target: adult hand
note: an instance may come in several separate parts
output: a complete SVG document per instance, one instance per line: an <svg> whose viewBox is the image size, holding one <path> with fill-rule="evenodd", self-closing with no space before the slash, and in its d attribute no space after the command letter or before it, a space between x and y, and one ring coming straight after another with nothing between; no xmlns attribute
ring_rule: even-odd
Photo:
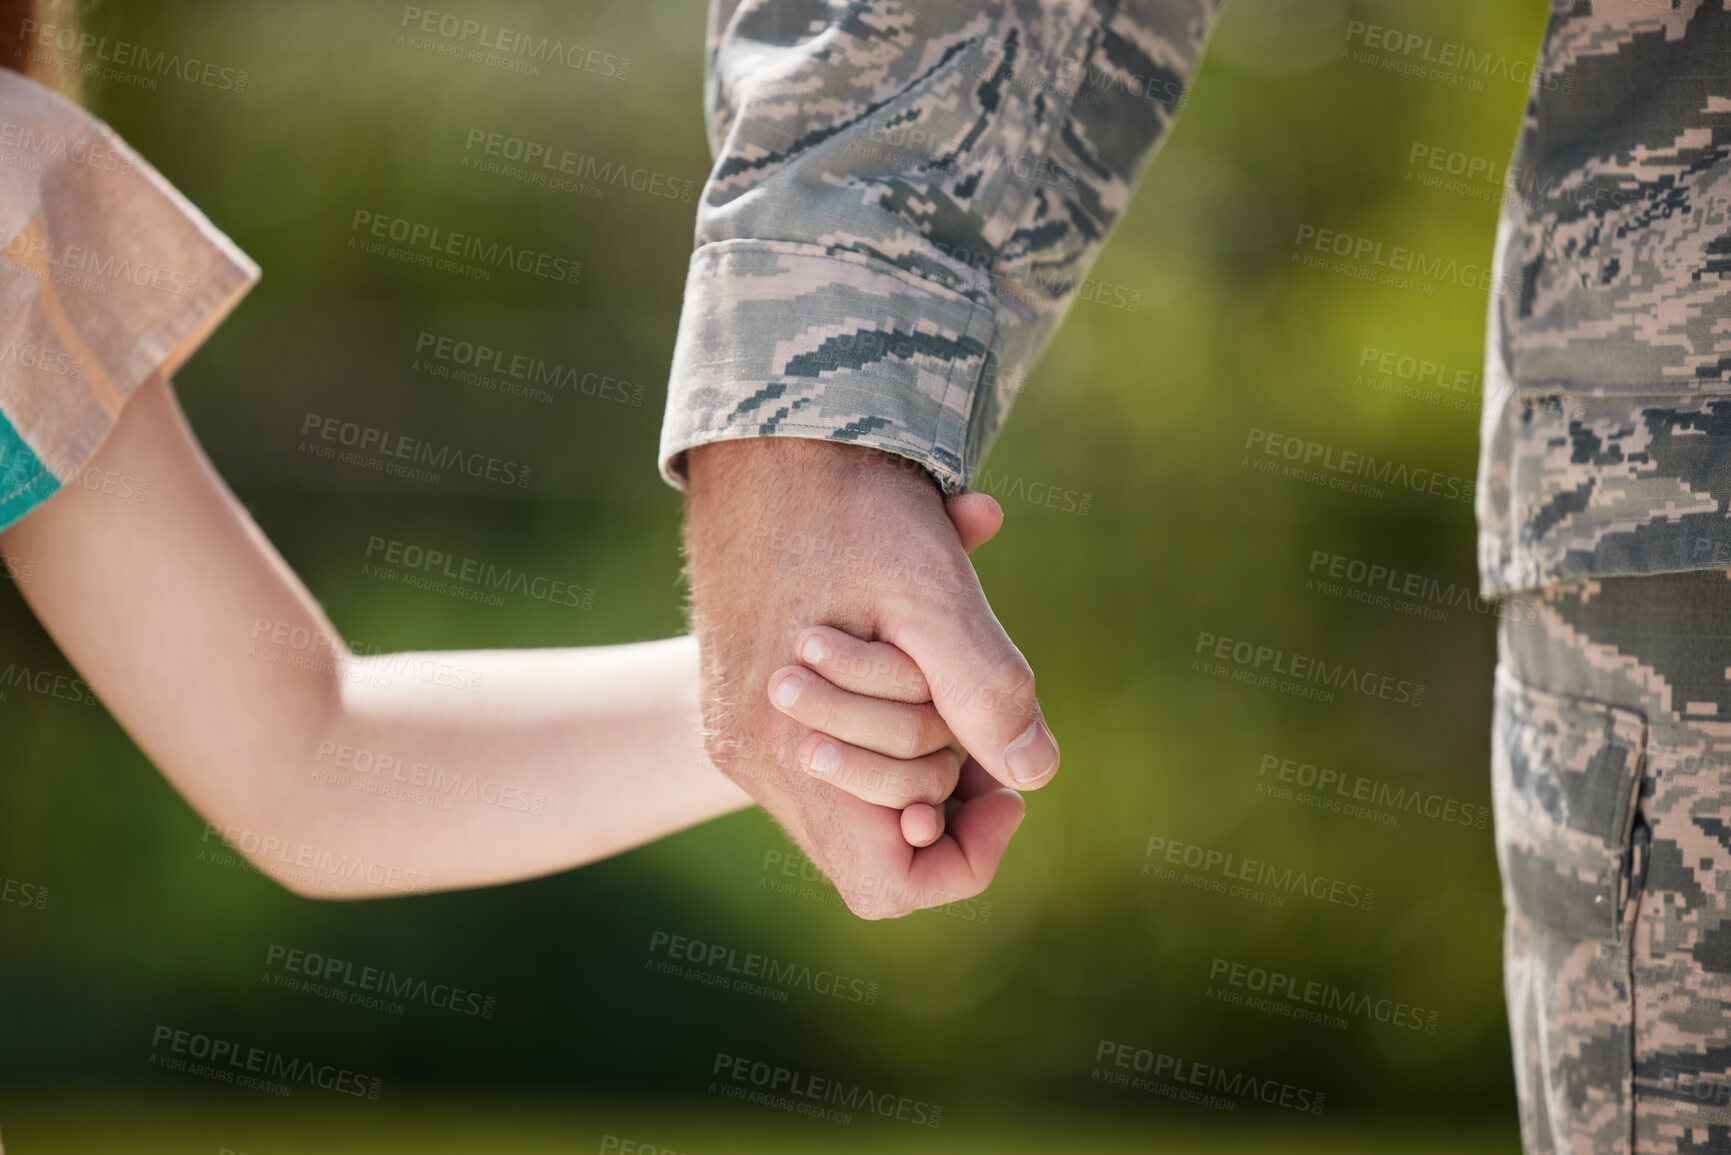
<svg viewBox="0 0 1731 1155"><path fill-rule="evenodd" d="M705 722L711 759L777 818L861 917L887 917L972 896L987 887L1024 810L1016 790L1042 786L1057 769L1058 749L1038 710L1032 670L996 621L934 483L914 463L864 447L796 438L758 438L712 444L690 451L687 529L694 626L702 648ZM812 625L827 625L866 640L887 642L910 656L923 675L923 684L909 685L907 701L929 701L972 758L948 807L948 831L933 845L915 850L902 838L900 809L914 803L945 804L941 782L912 787L925 793L871 802L836 789L801 767L798 750L810 730L772 705L764 691L772 674L796 661L795 639ZM908 735L907 756L915 756L920 735Z"/></svg>

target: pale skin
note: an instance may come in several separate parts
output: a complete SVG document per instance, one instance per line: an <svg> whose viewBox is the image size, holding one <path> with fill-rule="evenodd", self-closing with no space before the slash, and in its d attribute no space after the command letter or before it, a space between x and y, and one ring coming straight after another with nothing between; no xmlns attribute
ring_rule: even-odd
<svg viewBox="0 0 1731 1155"><path fill-rule="evenodd" d="M355 898L503 883L580 866L751 804L751 795L716 770L705 752L700 717L698 644L689 637L618 646L357 656L206 460L165 379L141 385L89 467L148 481L142 503L71 484L0 536L0 549L32 567L20 589L62 651L152 762L221 836L288 888L311 898ZM829 667L840 688L813 677L826 690L824 722L837 737L880 758L871 788L888 772L918 777L931 771L897 736L953 742L907 695L910 663L881 661L873 668L841 668L841 638L833 638ZM445 783L475 781L443 810L332 783L328 775L432 795L435 768ZM994 534L1002 515L989 497L952 502L956 533L970 549ZM944 845L932 807L909 807L908 838Z"/></svg>
<svg viewBox="0 0 1731 1155"><path fill-rule="evenodd" d="M893 917L978 894L989 884L1024 811L1018 790L1043 786L1058 770L1059 750L1035 698L1033 672L992 612L929 475L916 463L858 445L770 436L711 443L689 451L686 531L695 631L703 650L703 708L712 759L781 823L862 918ZM814 760L830 724L829 692L814 683L794 696L786 683L801 679L812 623L832 628L827 639L863 638L903 661L893 682L903 702L931 702L878 752L910 760L897 778L870 774L871 757L836 741L838 772L819 775ZM908 836L902 806L943 803L949 830L929 847ZM820 662L815 663L842 689L860 689ZM958 768L951 745L970 756Z"/></svg>

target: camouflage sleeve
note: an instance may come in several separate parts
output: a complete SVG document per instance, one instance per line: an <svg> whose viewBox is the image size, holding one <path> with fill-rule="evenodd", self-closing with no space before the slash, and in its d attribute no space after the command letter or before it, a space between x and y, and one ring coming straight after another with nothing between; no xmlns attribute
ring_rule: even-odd
<svg viewBox="0 0 1731 1155"><path fill-rule="evenodd" d="M1219 0L924 0L916 4L882 0L712 0L706 103L715 164L700 205L660 447L662 474L681 485L687 449L735 437L790 436L855 442L919 460L949 493L966 486L1040 348L1048 340L1179 106Z"/></svg>

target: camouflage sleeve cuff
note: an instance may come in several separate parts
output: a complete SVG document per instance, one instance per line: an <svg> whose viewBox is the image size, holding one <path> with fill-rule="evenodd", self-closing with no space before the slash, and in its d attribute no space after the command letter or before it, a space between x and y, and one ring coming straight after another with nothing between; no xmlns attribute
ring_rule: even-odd
<svg viewBox="0 0 1731 1155"><path fill-rule="evenodd" d="M786 436L849 442L905 456L923 464L946 493L960 492L973 472L970 431L994 409L986 382L995 376L995 311L990 294L969 295L866 255L798 242L736 239L702 245L691 258L659 452L662 475L677 487L685 484L684 454L699 445L740 438Z"/></svg>
<svg viewBox="0 0 1731 1155"><path fill-rule="evenodd" d="M1137 177L1176 115L1218 1L1019 0L1016 4L962 0L816 6L796 0L712 0L706 98L715 163L698 207L696 240L673 363L660 452L662 473L677 487L691 447L733 438L791 436L861 444L916 460L951 494L965 486L1002 424L1027 372L1080 289L1101 245L1124 210Z"/></svg>

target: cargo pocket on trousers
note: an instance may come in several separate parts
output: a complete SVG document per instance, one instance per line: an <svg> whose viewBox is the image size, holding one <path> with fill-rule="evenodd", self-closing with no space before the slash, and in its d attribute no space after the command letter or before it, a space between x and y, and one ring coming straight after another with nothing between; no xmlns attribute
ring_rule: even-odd
<svg viewBox="0 0 1731 1155"><path fill-rule="evenodd" d="M1634 897L1630 848L1649 727L1639 712L1537 689L1498 669L1495 695L1492 787L1497 849L1506 908L1505 983L1525 1146L1528 1151L1618 1155L1631 1149L1634 1008L1626 952L1614 949L1624 936L1625 912Z"/></svg>
<svg viewBox="0 0 1731 1155"><path fill-rule="evenodd" d="M1529 687L1502 668L1496 674L1492 790L1498 855L1506 907L1547 928L1574 937L1612 944L1620 943L1624 909L1630 897L1630 844L1647 737L1646 719L1634 711Z"/></svg>

